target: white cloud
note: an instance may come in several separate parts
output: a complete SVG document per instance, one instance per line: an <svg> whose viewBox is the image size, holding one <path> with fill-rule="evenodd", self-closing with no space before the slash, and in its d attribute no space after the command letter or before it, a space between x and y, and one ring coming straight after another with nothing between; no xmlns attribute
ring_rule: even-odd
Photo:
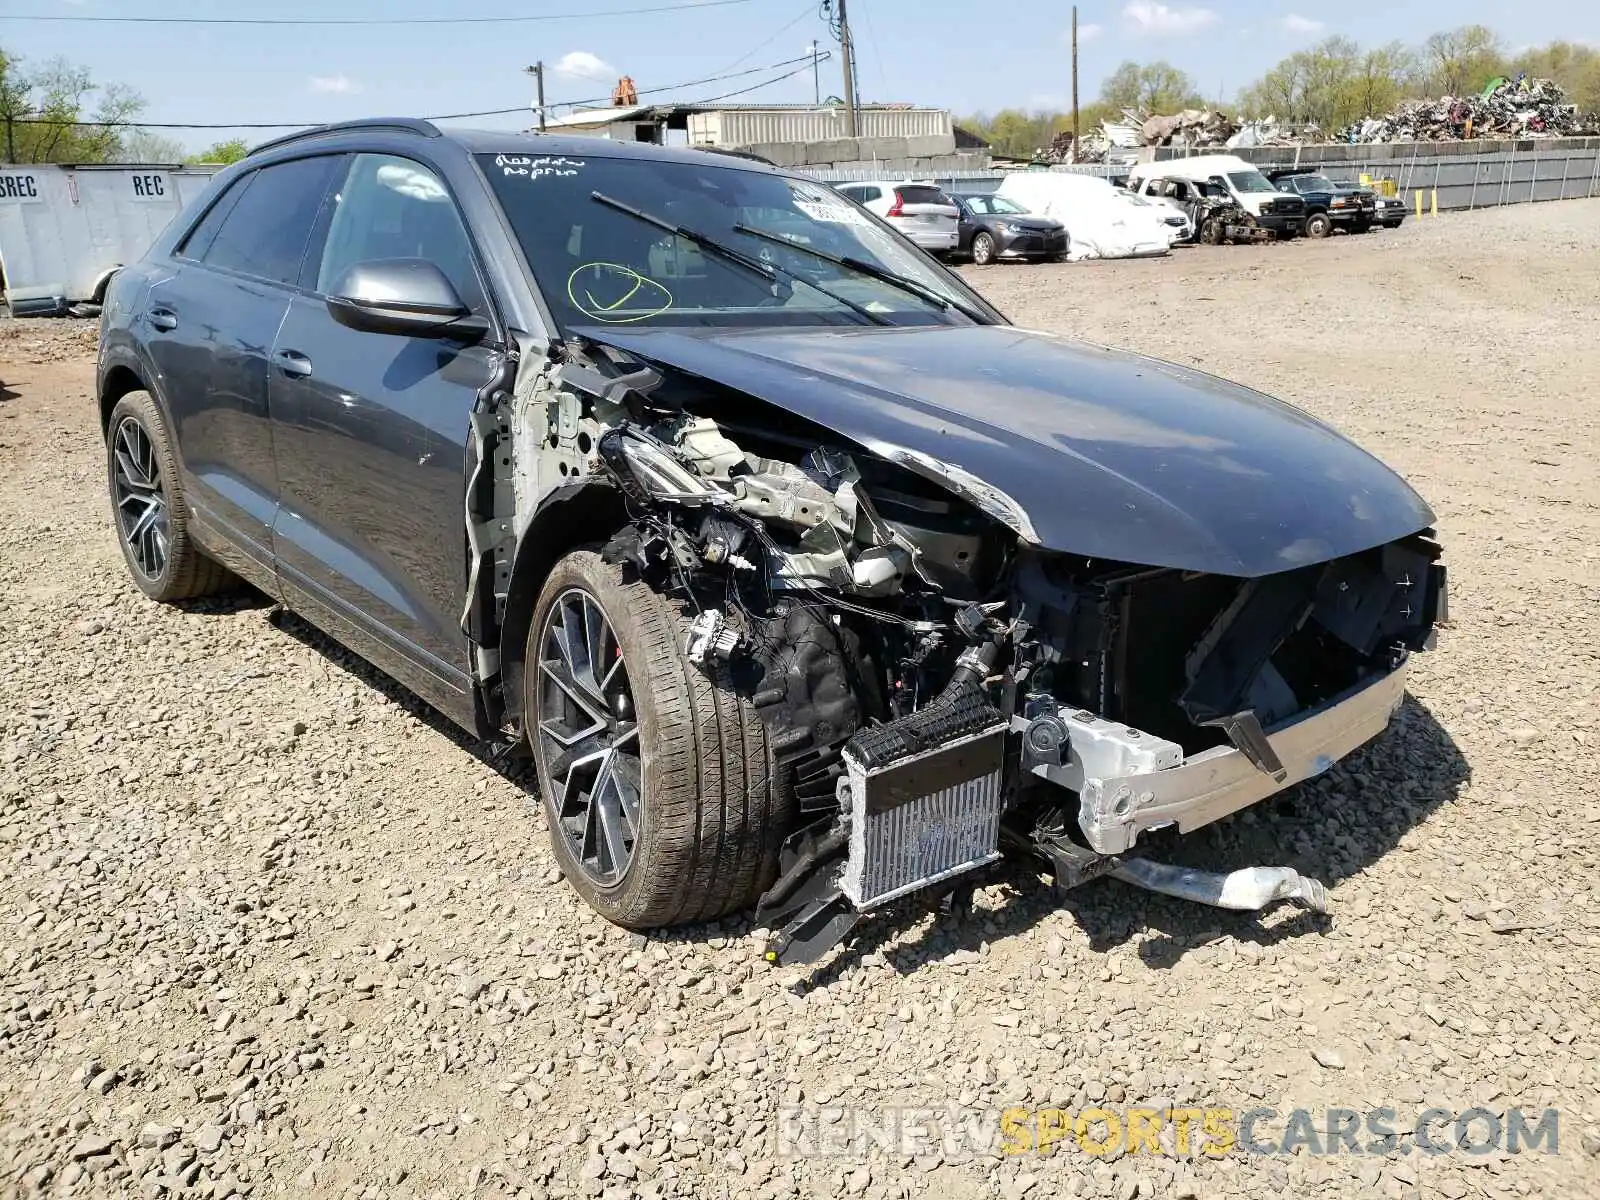
<svg viewBox="0 0 1600 1200"><path fill-rule="evenodd" d="M314 92L328 94L346 94L351 95L361 93L364 89L360 83L342 74L328 76L312 76L308 82L309 89Z"/></svg>
<svg viewBox="0 0 1600 1200"><path fill-rule="evenodd" d="M1105 27L1096 23L1085 23L1078 26L1078 38L1080 45L1093 41L1102 35ZM1068 36L1070 41L1070 30Z"/></svg>
<svg viewBox="0 0 1600 1200"><path fill-rule="evenodd" d="M1138 33L1153 35L1185 35L1195 33L1215 23L1219 17L1213 10L1202 7L1176 8L1149 0L1131 0L1123 8L1123 15Z"/></svg>
<svg viewBox="0 0 1600 1200"><path fill-rule="evenodd" d="M600 81L610 82L619 76L618 69L589 51L575 50L565 54L553 65L552 70L557 73Z"/></svg>
<svg viewBox="0 0 1600 1200"><path fill-rule="evenodd" d="M1322 21L1294 14L1290 14L1281 19L1281 26L1287 33L1297 35L1316 35L1325 31L1326 25Z"/></svg>

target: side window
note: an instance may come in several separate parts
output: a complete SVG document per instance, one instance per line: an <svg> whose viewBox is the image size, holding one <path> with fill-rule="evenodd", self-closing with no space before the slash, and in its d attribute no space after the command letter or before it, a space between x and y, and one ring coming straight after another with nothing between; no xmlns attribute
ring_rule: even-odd
<svg viewBox="0 0 1600 1200"><path fill-rule="evenodd" d="M202 260L230 211L248 185L249 175L233 180L226 190L209 208L201 219L185 237L176 250L178 256L198 260Z"/></svg>
<svg viewBox="0 0 1600 1200"><path fill-rule="evenodd" d="M294 284L298 279L302 257L337 159L327 155L287 161L260 168L234 187L240 193L221 221L221 225L200 257L203 262L280 283Z"/></svg>
<svg viewBox="0 0 1600 1200"><path fill-rule="evenodd" d="M317 292L327 294L351 265L370 260L418 258L433 262L449 278L465 304L477 311L483 307L483 297L469 239L455 202L441 180L428 168L410 159L378 154L357 154L338 192L315 284Z"/></svg>

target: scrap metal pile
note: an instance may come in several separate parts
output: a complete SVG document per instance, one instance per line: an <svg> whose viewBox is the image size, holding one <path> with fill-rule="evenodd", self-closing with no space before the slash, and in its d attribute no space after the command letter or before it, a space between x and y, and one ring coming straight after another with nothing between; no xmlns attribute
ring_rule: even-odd
<svg viewBox="0 0 1600 1200"><path fill-rule="evenodd" d="M1150 115L1126 109L1121 122L1104 122L1075 146L1070 132L1060 133L1034 156L1042 163L1117 163L1134 160L1141 148L1162 146L1247 148L1336 142L1367 144L1495 138L1550 138L1600 133L1600 114L1581 114L1554 79L1523 77L1516 80L1496 79L1478 95L1408 100L1389 114L1363 119L1329 135L1314 125L1291 125L1270 117L1241 124L1217 110L1187 109L1173 115Z"/></svg>
<svg viewBox="0 0 1600 1200"><path fill-rule="evenodd" d="M1465 138L1501 137L1506 138L1580 136L1593 127L1567 99L1563 90L1554 80L1525 77L1517 81L1498 79L1479 95L1407 101L1392 113L1354 123L1339 134L1340 141L1363 143L1455 140Z"/></svg>
<svg viewBox="0 0 1600 1200"><path fill-rule="evenodd" d="M1053 164L1117 162L1126 157L1130 162L1134 156L1120 153L1156 146L1217 147L1224 146L1239 127L1229 116L1217 110L1187 109L1172 115L1147 115L1134 109L1125 109L1121 122L1103 122L1076 146L1069 130L1056 134L1049 146L1036 151L1035 160Z"/></svg>

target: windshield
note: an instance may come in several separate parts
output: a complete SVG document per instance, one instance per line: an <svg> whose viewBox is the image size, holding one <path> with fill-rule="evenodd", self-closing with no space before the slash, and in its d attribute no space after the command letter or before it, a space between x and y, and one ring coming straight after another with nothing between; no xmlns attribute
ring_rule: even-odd
<svg viewBox="0 0 1600 1200"><path fill-rule="evenodd" d="M822 183L726 165L640 158L480 155L478 160L505 213L559 326L602 324L732 326L967 323L958 308L990 311L978 297L907 242ZM800 246L907 278L924 291L952 299L955 309L895 284L806 253ZM762 265L771 276L661 227L638 215L700 235Z"/></svg>
<svg viewBox="0 0 1600 1200"><path fill-rule="evenodd" d="M1294 181L1298 189L1303 192L1324 192L1336 190L1336 185L1325 176L1296 176Z"/></svg>
<svg viewBox="0 0 1600 1200"><path fill-rule="evenodd" d="M1237 191L1243 193L1276 192L1277 188L1260 173L1255 171L1230 172L1227 177Z"/></svg>
<svg viewBox="0 0 1600 1200"><path fill-rule="evenodd" d="M972 197L967 201L973 209L981 213L996 215L1019 215L1026 214L1027 210L1021 206L1005 198L996 196Z"/></svg>

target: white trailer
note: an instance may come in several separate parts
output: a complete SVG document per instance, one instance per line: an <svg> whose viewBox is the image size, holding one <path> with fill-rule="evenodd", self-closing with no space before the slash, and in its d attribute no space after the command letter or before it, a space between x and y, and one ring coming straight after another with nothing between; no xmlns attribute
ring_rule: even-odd
<svg viewBox="0 0 1600 1200"><path fill-rule="evenodd" d="M138 258L171 220L207 186L218 168L120 165L69 166L43 165L0 165L0 290L14 315L57 315L80 303L99 303L107 280L121 266Z"/></svg>

